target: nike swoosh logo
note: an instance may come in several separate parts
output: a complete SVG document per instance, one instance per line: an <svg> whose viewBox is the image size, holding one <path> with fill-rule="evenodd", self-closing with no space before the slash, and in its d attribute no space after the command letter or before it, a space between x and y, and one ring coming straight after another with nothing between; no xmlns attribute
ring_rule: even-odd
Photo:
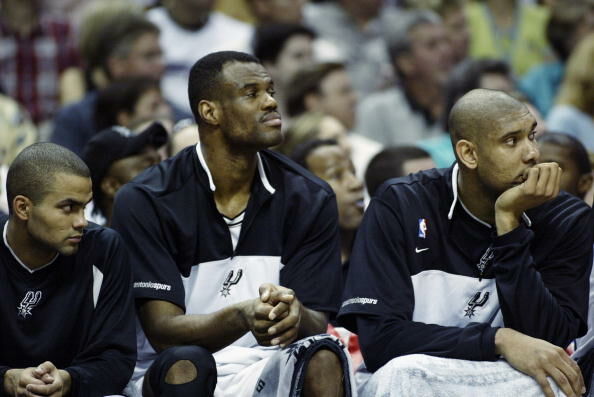
<svg viewBox="0 0 594 397"><path fill-rule="evenodd" d="M415 252L418 253L420 253L428 250L431 248L426 248L418 249L420 248L415 248Z"/></svg>

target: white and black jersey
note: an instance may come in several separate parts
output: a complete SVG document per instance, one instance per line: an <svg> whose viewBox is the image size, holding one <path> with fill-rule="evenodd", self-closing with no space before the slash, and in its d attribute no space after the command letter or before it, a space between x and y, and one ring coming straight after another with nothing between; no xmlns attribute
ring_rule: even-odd
<svg viewBox="0 0 594 397"><path fill-rule="evenodd" d="M175 157L149 169L119 191L115 200L113 227L121 233L129 248L135 277L134 288L136 299L164 300L174 303L190 314L204 314L213 312L235 303L258 297L258 287L265 282L283 285L294 290L301 303L310 309L331 313L336 312L340 304L341 272L336 201L332 190L328 185L281 155L265 150L258 153L258 168L246 209L240 219L226 221L217 209L213 194L215 187L198 145L185 149ZM141 376L154 354L150 345L139 340L139 366L134 377ZM257 346L255 338L249 332L232 345L248 348ZM235 242L231 235L240 220L240 231Z"/></svg>
<svg viewBox="0 0 594 397"><path fill-rule="evenodd" d="M120 394L131 377L136 356L134 313L131 270L121 238L114 231L91 224L85 230L77 253L70 256L57 255L51 262L33 271L24 265L13 253L6 239L7 218L3 216L0 220L0 231L4 231L3 240L0 244L0 348L0 380L8 369L34 367L49 360L58 368L68 371L72 380L71 396L89 397ZM4 395L3 388L0 388L0 395Z"/></svg>
<svg viewBox="0 0 594 397"><path fill-rule="evenodd" d="M448 169L426 171L386 182L378 191L365 215L354 246L339 320L348 328L359 334L364 358L369 369L375 371L394 357L416 353L470 360L495 360L494 335L498 328L504 326L563 347L586 330L590 268L592 264L593 227L590 208L580 200L562 191L557 198L525 212L520 227L499 237L494 227L474 217L457 197L457 164Z"/></svg>

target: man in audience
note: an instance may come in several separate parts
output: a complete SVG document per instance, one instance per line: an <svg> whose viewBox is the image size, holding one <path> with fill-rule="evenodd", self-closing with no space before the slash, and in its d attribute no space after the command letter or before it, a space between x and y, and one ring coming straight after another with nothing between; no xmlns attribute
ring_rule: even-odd
<svg viewBox="0 0 594 397"><path fill-rule="evenodd" d="M94 114L95 124L98 131L117 125L131 129L135 129L148 121L155 120L161 120L172 124L172 113L171 108L163 98L158 81L143 77L131 77L112 82L108 87L99 92Z"/></svg>
<svg viewBox="0 0 594 397"><path fill-rule="evenodd" d="M245 23L213 10L214 0L163 0L160 7L153 8L147 12L148 18L161 29L160 43L163 49L166 68L163 78L163 92L167 100L185 111L190 112L184 93L187 89L187 78L189 71L196 59L214 51L227 50L249 51L252 47L250 42L253 35L253 27Z"/></svg>
<svg viewBox="0 0 594 397"><path fill-rule="evenodd" d="M123 12L105 21L96 38L97 44L89 61L88 68L96 73L101 73L106 81L99 80L95 83L101 84L96 88L104 88L109 82L122 78L134 76L143 76L159 81L164 71L164 67L159 41L159 28L144 17L133 12ZM86 143L97 130L94 120L94 115L97 98L97 91L91 91L80 101L64 108L58 113L54 121L54 128L51 141L68 148L76 153L81 153Z"/></svg>
<svg viewBox="0 0 594 397"><path fill-rule="evenodd" d="M304 172L282 156L264 149L282 141L281 124L270 76L255 57L239 52L218 52L202 57L192 68L189 78L189 99L199 128L200 144L183 150L176 156L147 171L121 189L116 198L112 226L122 233L131 251L139 320L139 355L134 380L143 386L145 396L159 395L178 396L183 390L194 395L211 395L215 386L222 395L236 396L291 396L300 387L307 396L349 396L353 393L344 346L331 337L315 335L325 332L330 314L335 312L340 298L341 284L337 212L334 194L328 185ZM214 353L216 369L209 353Z"/></svg>
<svg viewBox="0 0 594 397"><path fill-rule="evenodd" d="M107 129L95 135L86 145L82 157L90 169L93 186L93 214L97 216L97 222L106 226L110 226L114 196L119 189L147 168L160 162L161 158L158 149L166 144L168 139L167 130L158 122L152 124L142 132L135 134L126 128L117 126Z"/></svg>
<svg viewBox="0 0 594 397"><path fill-rule="evenodd" d="M443 110L443 91L452 63L452 52L443 24L438 15L426 10L421 11L415 10L407 13L403 22L395 26L386 36L390 57L402 87L393 86L385 91L369 95L359 105L357 112L357 132L385 145L406 144L413 144L420 139L437 136L441 133L440 122Z"/></svg>
<svg viewBox="0 0 594 397"><path fill-rule="evenodd" d="M353 131L356 119L357 96L352 86L350 78L344 66L339 63L320 63L299 71L295 76L288 90L287 110L290 117L295 117L309 111L321 112L337 119L349 132L349 141L353 149L351 154L358 175L362 175L369 161L382 147L379 143Z"/></svg>
<svg viewBox="0 0 594 397"><path fill-rule="evenodd" d="M89 170L82 160L65 148L51 143L38 143L25 148L16 158L8 171L7 184L10 216L0 218L4 241L0 245L0 313L3 325L0 329L0 378L2 382L2 396L51 396L98 397L121 393L132 375L136 353L134 336L135 328L130 264L121 238L112 230L88 224L84 215L84 207L92 198Z"/></svg>
<svg viewBox="0 0 594 397"><path fill-rule="evenodd" d="M455 395L520 395L539 388L549 397L558 388L567 395L580 395L586 391L579 367L563 350L573 340L586 332L593 235L591 209L579 199L558 190L562 169L555 163L538 163L539 154L535 138L535 119L525 105L500 91L477 89L463 96L452 109L449 122L457 163L449 169L424 171L386 184L379 190L368 208L356 239L339 320L359 335L366 367L374 373L362 388L362 396L432 394L438 391Z"/></svg>
<svg viewBox="0 0 594 397"><path fill-rule="evenodd" d="M365 184L370 195L373 196L378 187L387 180L393 178L402 177L423 170L434 168L435 164L428 152L420 148L413 146L397 146L384 149L373 157L369 164L365 173Z"/></svg>
<svg viewBox="0 0 594 397"><path fill-rule="evenodd" d="M310 29L298 24L274 24L258 27L255 33L253 45L254 55L259 59L270 74L275 83L276 99L279 105L279 110L281 114L285 115L287 93L290 89L290 84L297 72L310 66L313 62L313 42L315 35Z"/></svg>

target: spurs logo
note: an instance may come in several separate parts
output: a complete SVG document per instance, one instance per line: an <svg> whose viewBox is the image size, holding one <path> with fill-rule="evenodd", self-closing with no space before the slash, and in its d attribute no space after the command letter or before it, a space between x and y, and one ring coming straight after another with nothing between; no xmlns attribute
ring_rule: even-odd
<svg viewBox="0 0 594 397"><path fill-rule="evenodd" d="M224 281L222 289L220 290L221 296L226 297L230 295L230 290L232 286L237 284L240 280L241 279L243 274L243 270L242 269L238 269L236 274L234 270L230 271L227 276L225 281Z"/></svg>
<svg viewBox="0 0 594 397"><path fill-rule="evenodd" d="M482 293L479 291L469 300L466 307L464 316L471 318L475 315L475 309L485 305L489 297L489 292L485 292L481 299Z"/></svg>
<svg viewBox="0 0 594 397"><path fill-rule="evenodd" d="M26 319L28 315L32 315L31 311L34 307L38 305L42 297L42 291L28 291L23 299L17 308L18 310L18 315Z"/></svg>

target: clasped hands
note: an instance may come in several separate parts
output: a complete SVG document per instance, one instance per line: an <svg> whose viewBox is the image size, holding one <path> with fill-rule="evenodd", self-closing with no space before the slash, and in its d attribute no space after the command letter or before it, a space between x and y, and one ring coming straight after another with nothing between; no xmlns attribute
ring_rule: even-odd
<svg viewBox="0 0 594 397"><path fill-rule="evenodd" d="M63 396L66 388L65 384L70 380L64 377L65 371L59 371L53 363L46 361L38 366L21 369L12 369L7 371L4 378L4 388L10 396L19 397L33 397L42 396L59 397Z"/></svg>
<svg viewBox="0 0 594 397"><path fill-rule="evenodd" d="M246 314L246 319L250 330L260 345L265 346L279 346L283 348L287 346L298 338L299 328L301 320L302 311L302 307L293 290L280 286L266 283L260 286L259 291L259 297L251 301Z"/></svg>

